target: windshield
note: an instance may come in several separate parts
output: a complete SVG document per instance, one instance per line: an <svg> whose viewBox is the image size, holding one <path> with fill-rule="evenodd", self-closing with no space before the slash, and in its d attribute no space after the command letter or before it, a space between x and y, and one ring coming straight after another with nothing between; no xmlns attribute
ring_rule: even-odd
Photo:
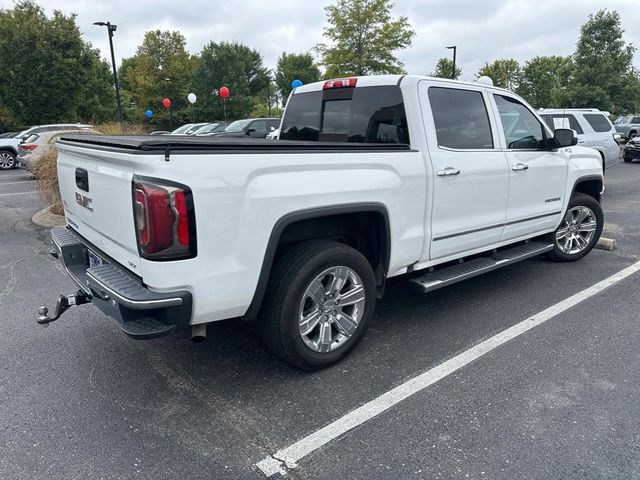
<svg viewBox="0 0 640 480"><path fill-rule="evenodd" d="M615 124L623 124L627 123L627 122L630 117L621 117L617 119L616 119L614 123Z"/></svg>
<svg viewBox="0 0 640 480"><path fill-rule="evenodd" d="M173 134L181 134L186 132L193 124L186 124L176 129L171 132Z"/></svg>
<svg viewBox="0 0 640 480"><path fill-rule="evenodd" d="M249 119L245 119L247 120L238 120L234 122L233 122L224 130L227 132L240 132L253 120Z"/></svg>
<svg viewBox="0 0 640 480"><path fill-rule="evenodd" d="M219 123L211 123L213 124L206 125L200 128L193 132L193 134L197 135L199 134L210 133L216 130L216 129L219 125Z"/></svg>

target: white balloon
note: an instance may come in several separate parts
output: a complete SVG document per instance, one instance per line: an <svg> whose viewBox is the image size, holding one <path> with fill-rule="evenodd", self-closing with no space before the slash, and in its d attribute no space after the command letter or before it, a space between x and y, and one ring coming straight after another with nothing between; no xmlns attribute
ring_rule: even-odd
<svg viewBox="0 0 640 480"><path fill-rule="evenodd" d="M189 93L187 98L190 103L193 104L196 102L197 98L197 96L193 93Z"/></svg>

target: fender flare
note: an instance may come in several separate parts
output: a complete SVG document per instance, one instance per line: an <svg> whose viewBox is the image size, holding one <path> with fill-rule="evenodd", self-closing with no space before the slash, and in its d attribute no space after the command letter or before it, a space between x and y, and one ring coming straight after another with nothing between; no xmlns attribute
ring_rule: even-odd
<svg viewBox="0 0 640 480"><path fill-rule="evenodd" d="M243 317L250 320L256 318L262 305L266 292L274 261L276 251L281 237L285 229L290 225L299 221L343 214L358 213L367 213L374 212L382 215L384 223L383 254L382 259L385 278L389 266L391 247L390 223L387 208L381 203L369 203L361 203L337 205L313 208L296 211L286 214L277 221L272 229L265 252L260 272L252 301Z"/></svg>
<svg viewBox="0 0 640 480"><path fill-rule="evenodd" d="M603 189L604 181L602 176L598 175L585 175L587 176L580 177L576 179L572 188L571 195L569 198L573 197L579 184L586 182L584 181L598 180L600 186L599 190L599 194L601 194ZM599 201L599 197L597 200Z"/></svg>

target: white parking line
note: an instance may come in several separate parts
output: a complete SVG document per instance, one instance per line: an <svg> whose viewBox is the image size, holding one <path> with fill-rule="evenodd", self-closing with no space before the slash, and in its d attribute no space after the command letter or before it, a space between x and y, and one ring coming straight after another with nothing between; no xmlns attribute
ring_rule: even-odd
<svg viewBox="0 0 640 480"><path fill-rule="evenodd" d="M32 183L36 181L37 180L30 180L26 181L10 182L0 182L0 186L3 185L21 184L28 183Z"/></svg>
<svg viewBox="0 0 640 480"><path fill-rule="evenodd" d="M347 432L369 420L416 393L437 382L516 337L549 320L640 270L640 261L602 281L540 312L501 332L456 356L392 389L322 428L257 463L256 466L265 476L270 477L277 473L286 475L286 468L294 468L299 460Z"/></svg>
<svg viewBox="0 0 640 480"><path fill-rule="evenodd" d="M0 197L4 196L17 195L32 193L38 193L35 191L28 191L24 192L20 192L12 193L0 194Z"/></svg>

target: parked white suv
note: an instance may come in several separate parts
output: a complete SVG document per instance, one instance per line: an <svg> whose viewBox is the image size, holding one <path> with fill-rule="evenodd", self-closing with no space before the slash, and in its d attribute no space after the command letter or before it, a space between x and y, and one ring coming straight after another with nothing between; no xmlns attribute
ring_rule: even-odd
<svg viewBox="0 0 640 480"><path fill-rule="evenodd" d="M153 338L185 330L201 340L209 322L234 318L256 319L265 343L283 359L303 369L317 369L341 360L363 337L388 278L409 273L409 283L422 294L545 252L555 261L575 261L585 256L596 244L605 220L599 203L603 180L600 155L592 149L577 146L576 132L566 128L552 132L528 104L510 91L479 84L416 76L390 75L329 80L298 87L289 98L277 141L247 138L158 136L122 137L64 137L58 143L58 176L67 225L50 230L55 253L79 287L78 293L58 297L55 312L41 306L38 321L44 325L57 319L69 306L90 302L119 321L122 332L136 339Z"/></svg>
<svg viewBox="0 0 640 480"><path fill-rule="evenodd" d="M599 152L602 158L603 172L618 161L620 154L620 149L618 141L621 137L609 119L609 113L595 109L542 109L538 112L552 130L559 128L569 128L575 130L578 135L578 144L595 149Z"/></svg>

